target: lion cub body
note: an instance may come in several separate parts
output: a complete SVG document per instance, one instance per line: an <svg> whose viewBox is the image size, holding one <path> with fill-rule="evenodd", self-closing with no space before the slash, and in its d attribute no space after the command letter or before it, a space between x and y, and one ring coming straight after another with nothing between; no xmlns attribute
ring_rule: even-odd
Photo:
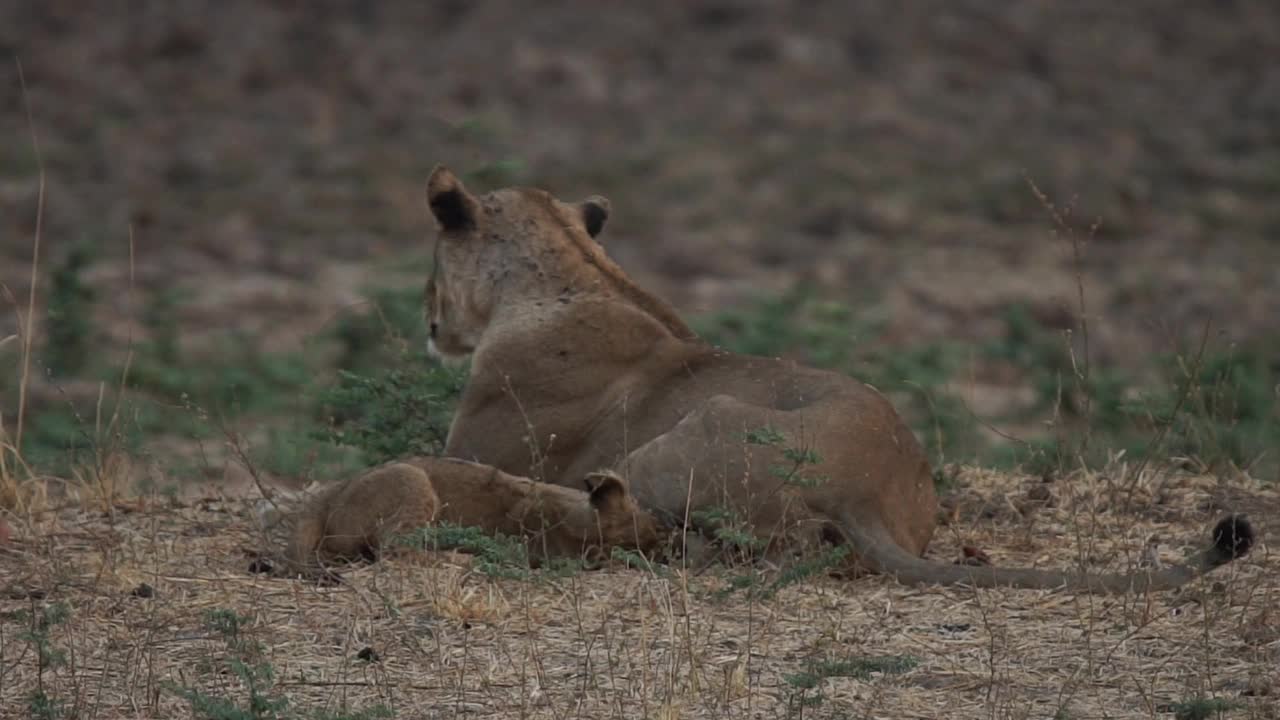
<svg viewBox="0 0 1280 720"><path fill-rule="evenodd" d="M444 522L525 539L533 560L556 556L575 557L616 546L649 551L661 540L655 518L637 506L622 479L613 473L587 473L585 490L533 482L482 464L445 458L419 457L388 464L325 488L306 500L293 521L287 556L293 568L313 567L319 563L376 556L394 537L434 523Z"/></svg>

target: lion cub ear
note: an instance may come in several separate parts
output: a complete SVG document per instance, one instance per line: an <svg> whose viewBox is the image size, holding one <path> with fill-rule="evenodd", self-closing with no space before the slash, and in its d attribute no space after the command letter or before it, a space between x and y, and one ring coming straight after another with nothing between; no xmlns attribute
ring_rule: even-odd
<svg viewBox="0 0 1280 720"><path fill-rule="evenodd" d="M628 492L625 482L617 474L607 471L599 471L586 475L585 482L591 505L598 511L604 512L615 507L624 500Z"/></svg>
<svg viewBox="0 0 1280 720"><path fill-rule="evenodd" d="M578 208L582 218L584 226L589 235L594 238L602 231L609 216L611 206L607 198L598 195L594 195L578 203Z"/></svg>
<svg viewBox="0 0 1280 720"><path fill-rule="evenodd" d="M479 202L468 192L459 178L443 165L437 165L431 174L427 186L428 202L432 213L444 231L466 230L474 227L479 210Z"/></svg>

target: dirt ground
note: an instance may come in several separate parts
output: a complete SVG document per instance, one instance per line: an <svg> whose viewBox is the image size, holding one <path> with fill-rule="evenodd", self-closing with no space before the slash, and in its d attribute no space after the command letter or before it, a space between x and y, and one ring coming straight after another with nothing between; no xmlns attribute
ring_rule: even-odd
<svg viewBox="0 0 1280 720"><path fill-rule="evenodd" d="M434 3L142 2L121 13L106 6L53 0L0 7L0 48L21 63L40 152L34 153L16 63L0 66L0 259L0 281L24 297L37 202L39 159L47 176L44 258L52 263L78 240L104 253L91 276L113 299L99 310L104 342L126 334L128 236L133 230L139 291L179 285L194 295L182 318L189 333L237 330L295 339L353 300L384 262L423 252L430 227L422 199L425 176L438 161L468 172L478 187L529 181L571 198L599 191L615 202L606 243L627 270L693 315L802 282L888 318L887 343L975 339L998 333L1000 309L1021 301L1049 328L1069 327L1080 314L1071 249L1030 184L1039 188L1083 238L1100 222L1081 265L1097 360L1117 363L1170 349L1209 322L1223 346L1273 336L1280 303L1280 135L1280 8L1264 0L1209 2L1025 2L999 7L977 0L934 2L658 2L599 11L579 3ZM12 332L10 313L1 313L0 333Z"/></svg>
<svg viewBox="0 0 1280 720"><path fill-rule="evenodd" d="M69 509L16 528L16 540L0 548L0 703L2 717L27 706L33 687L58 700L70 718L186 718L192 707L182 693L193 691L247 708L249 687L233 675L232 659L275 673L258 690L267 700L287 699L292 710L348 712L382 706L405 718L1138 718L1191 717L1275 718L1280 681L1280 562L1264 543L1249 557L1175 592L1098 597L1034 591L909 588L881 577L850 580L811 578L767 598L720 594L734 570L650 572L616 566L558 579L494 580L476 572L468 556L445 553L402 557L343 571L344 583L331 587L248 574L247 552L259 547L241 500L211 497L187 505L156 498L116 505L113 519L92 508ZM1132 570L1154 537L1163 563L1201 545L1224 505L1265 519L1280 510L1280 497L1272 491L1202 476L1144 473L1135 493L1137 511L1125 510L1104 474L1075 475L1044 487L1042 480L970 469L959 473L952 525L941 528L929 554L943 562L959 557L961 545L980 548L999 564ZM70 609L38 632L42 609L60 603ZM234 636L214 624L230 611L242 618ZM38 673L39 648L64 660ZM1224 703L1189 716L1196 698Z"/></svg>

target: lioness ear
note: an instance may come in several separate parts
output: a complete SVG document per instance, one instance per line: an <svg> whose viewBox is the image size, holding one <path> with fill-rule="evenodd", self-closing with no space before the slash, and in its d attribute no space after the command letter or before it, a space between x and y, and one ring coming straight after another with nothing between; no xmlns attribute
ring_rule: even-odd
<svg viewBox="0 0 1280 720"><path fill-rule="evenodd" d="M582 217L584 225L589 235L594 238L601 232L608 218L610 211L610 203L606 197L594 195L579 203L578 207Z"/></svg>
<svg viewBox="0 0 1280 720"><path fill-rule="evenodd" d="M617 475L611 472L603 471L587 475L585 481L591 505L599 511L606 511L616 503L620 503L626 497L628 490L623 480Z"/></svg>
<svg viewBox="0 0 1280 720"><path fill-rule="evenodd" d="M479 204L464 187L462 183L449 169L442 165L436 165L428 181L427 190L428 201L431 211L443 230L449 231L466 229L474 227L479 208Z"/></svg>

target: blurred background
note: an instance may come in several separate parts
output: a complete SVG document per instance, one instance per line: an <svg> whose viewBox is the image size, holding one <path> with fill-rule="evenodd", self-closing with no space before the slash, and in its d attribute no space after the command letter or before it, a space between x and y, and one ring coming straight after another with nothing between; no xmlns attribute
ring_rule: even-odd
<svg viewBox="0 0 1280 720"><path fill-rule="evenodd" d="M1127 457L1276 478L1280 431L1280 5L1264 0L736 2L675 0L614 6L577 2L295 2L198 0L130 3L0 2L0 341L25 324L43 170L44 196L32 350L20 443L15 433L23 366L21 339L0 346L0 406L7 438L39 472L66 475L118 472L130 481L169 490L189 479L226 482L240 456L281 477L327 476L398 453L436 449L461 379L424 361L419 308L433 230L422 195L432 165L447 162L476 190L533 183L569 200L599 192L614 202L605 247L638 282L668 299L708 338L741 351L790 356L857 375L894 396L938 461L1018 465L1047 476L1066 467Z"/></svg>

